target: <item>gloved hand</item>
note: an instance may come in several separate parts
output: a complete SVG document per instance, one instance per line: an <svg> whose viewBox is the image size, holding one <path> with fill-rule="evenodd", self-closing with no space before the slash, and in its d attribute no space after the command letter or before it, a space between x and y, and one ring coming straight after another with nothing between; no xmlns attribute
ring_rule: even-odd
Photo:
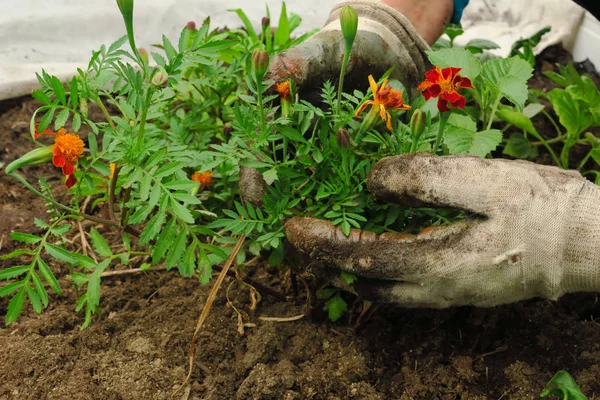
<svg viewBox="0 0 600 400"><path fill-rule="evenodd" d="M395 9L377 0L351 0L335 5L325 25L318 33L299 45L283 52L274 58L270 67L270 78L278 82L292 77L298 87L312 86L320 88L325 79L335 79L339 73L345 47L340 25L339 16L341 9L347 5L352 6L358 14L358 29L347 72L350 76L347 80L351 86L353 74L357 78L353 80L367 84L367 75L372 74L376 77L380 76L391 67L395 67L391 76L401 81L406 87L413 88L418 85L426 69L424 53L429 47L404 15Z"/></svg>
<svg viewBox="0 0 600 400"><path fill-rule="evenodd" d="M355 289L366 297L410 307L429 307L440 308L459 305L492 306L540 296L555 299L567 292L600 291L600 188L585 179L577 172L525 162L464 156L435 157L423 154L387 157L375 164L368 178L369 189L378 200L412 204L416 202L471 211L482 217L408 238L401 234L387 233L378 236L370 232L353 230L349 237L326 221L307 218L294 218L286 223L286 235L292 246L324 265L353 273L359 276Z"/></svg>

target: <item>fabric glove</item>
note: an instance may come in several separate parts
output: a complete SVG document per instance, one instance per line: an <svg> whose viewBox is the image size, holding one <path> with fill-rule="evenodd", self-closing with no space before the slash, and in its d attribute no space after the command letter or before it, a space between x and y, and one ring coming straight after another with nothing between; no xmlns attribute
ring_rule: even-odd
<svg viewBox="0 0 600 400"><path fill-rule="evenodd" d="M353 273L359 276L355 289L366 297L410 307L430 307L439 308L461 305L492 306L540 296L555 299L565 293L600 290L600 188L582 177L579 173L526 162L463 156L436 157L422 154L384 158L373 167L368 180L368 188L378 200L407 204L424 203L430 205L467 210L481 217L431 231L412 238L396 233L377 234L353 229L349 237L326 221L307 218L293 218L286 223L286 233L291 245L323 265Z"/></svg>
<svg viewBox="0 0 600 400"><path fill-rule="evenodd" d="M400 80L406 87L415 88L423 76L427 66L424 53L429 47L406 18L395 9L377 0L354 0L335 4L323 28L309 39L297 46L283 52L274 58L270 68L270 77L276 81L281 81L292 77L298 87L314 85L320 89L323 80L338 77L345 47L340 25L339 16L341 9L345 6L351 6L356 10L358 17L358 29L352 51L347 73L366 84L368 75L372 74L377 78L390 68L394 67L391 77Z"/></svg>

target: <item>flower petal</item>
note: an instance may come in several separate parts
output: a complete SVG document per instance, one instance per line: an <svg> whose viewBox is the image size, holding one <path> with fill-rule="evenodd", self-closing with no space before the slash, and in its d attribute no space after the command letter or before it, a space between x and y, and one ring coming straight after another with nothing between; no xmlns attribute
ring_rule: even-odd
<svg viewBox="0 0 600 400"><path fill-rule="evenodd" d="M440 97L438 100L437 105L439 112L445 112L449 111L449 108L447 104L448 102L442 98Z"/></svg>
<svg viewBox="0 0 600 400"><path fill-rule="evenodd" d="M387 119L383 119L386 121L386 126L388 130L392 131L393 129L392 123L392 119L389 113L390 112L386 112Z"/></svg>
<svg viewBox="0 0 600 400"><path fill-rule="evenodd" d="M56 146L54 149L54 156L52 160L54 165L57 167L62 167L66 164L66 159L63 153Z"/></svg>
<svg viewBox="0 0 600 400"><path fill-rule="evenodd" d="M77 181L77 180L74 174L72 174L68 176L65 182L65 186L68 188L71 188Z"/></svg>
<svg viewBox="0 0 600 400"><path fill-rule="evenodd" d="M75 170L74 165L66 161L62 167L63 174L67 176L73 174Z"/></svg>
<svg viewBox="0 0 600 400"><path fill-rule="evenodd" d="M356 118L361 112L365 111L364 110L368 105L375 104L374 101L370 100L367 101L361 104L357 110L354 115Z"/></svg>
<svg viewBox="0 0 600 400"><path fill-rule="evenodd" d="M375 99L378 92L378 86L374 79L372 75L369 75L368 80L369 80L369 84L373 94L373 95Z"/></svg>

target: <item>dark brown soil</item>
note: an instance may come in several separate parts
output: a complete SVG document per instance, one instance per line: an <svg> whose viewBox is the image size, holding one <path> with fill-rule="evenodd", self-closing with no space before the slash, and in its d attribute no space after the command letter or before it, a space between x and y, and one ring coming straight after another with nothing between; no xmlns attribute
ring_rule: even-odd
<svg viewBox="0 0 600 400"><path fill-rule="evenodd" d="M292 317L305 313L305 306L279 302L265 295L254 311L250 311L250 289L227 278L197 343L198 352L191 381L174 399L535 399L556 371L568 369L590 400L600 397L600 311L597 294L566 295L557 302L537 299L489 309L463 307L444 310L411 310L381 305L359 328L355 328L356 313L335 324L328 321L318 303L313 313L292 322L266 322L260 317ZM189 343L210 287L202 287L195 279L184 279L171 272L155 272L104 278L102 288L102 315L83 331L79 329L84 317L74 312L76 299L63 266L53 266L65 291L63 297L51 296L51 305L40 317L28 308L17 322L7 327L0 321L0 399L168 399L186 377ZM17 248L8 235L12 230L35 232L32 218L45 216L45 205L13 180L0 173L0 255ZM32 147L28 137L28 121L36 104L29 99L0 103L0 162L8 163ZM254 279L284 292L289 286L276 269L260 268L254 272ZM58 193L64 193L57 168L49 165L25 171L32 182L39 173L48 178ZM227 304L226 291L230 284L229 299L245 314L244 323L255 324L240 335L237 312ZM549 83L538 76L532 81L540 89ZM0 315L6 314L7 299L0 299ZM546 54L552 63L557 57Z"/></svg>

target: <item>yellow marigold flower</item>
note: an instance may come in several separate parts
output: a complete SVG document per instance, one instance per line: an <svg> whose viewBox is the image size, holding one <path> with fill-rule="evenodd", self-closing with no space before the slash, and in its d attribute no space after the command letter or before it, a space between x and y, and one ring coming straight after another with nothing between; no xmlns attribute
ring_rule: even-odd
<svg viewBox="0 0 600 400"><path fill-rule="evenodd" d="M112 179L114 176L116 165L115 163L111 163L109 164L110 172L109 179Z"/></svg>
<svg viewBox="0 0 600 400"><path fill-rule="evenodd" d="M72 133L67 133L63 127L56 134L48 129L40 133L37 132L37 125L34 136L36 140L38 138L43 134L54 136L55 142L53 149L53 156L52 160L54 165L61 168L63 173L67 178L65 184L67 188L72 187L77 181L74 175L75 165L82 156L84 149L84 143L80 137Z"/></svg>
<svg viewBox="0 0 600 400"><path fill-rule="evenodd" d="M276 92L280 95L282 101L283 100L288 100L290 97L290 84L289 79L285 81L280 83L276 83L275 88Z"/></svg>
<svg viewBox="0 0 600 400"><path fill-rule="evenodd" d="M386 127L390 130L392 130L392 122L390 114L388 110L409 110L411 107L405 104L402 96L402 92L387 86L388 81L386 78L379 87L371 74L368 78L370 86L373 93L373 100L369 100L363 103L356 111L355 116L358 116L368 105L372 106L371 112L377 111L381 119L386 122Z"/></svg>
<svg viewBox="0 0 600 400"><path fill-rule="evenodd" d="M208 171L203 171L205 172L196 172L192 175L191 179L199 183L203 186L210 186L212 182L212 172Z"/></svg>

